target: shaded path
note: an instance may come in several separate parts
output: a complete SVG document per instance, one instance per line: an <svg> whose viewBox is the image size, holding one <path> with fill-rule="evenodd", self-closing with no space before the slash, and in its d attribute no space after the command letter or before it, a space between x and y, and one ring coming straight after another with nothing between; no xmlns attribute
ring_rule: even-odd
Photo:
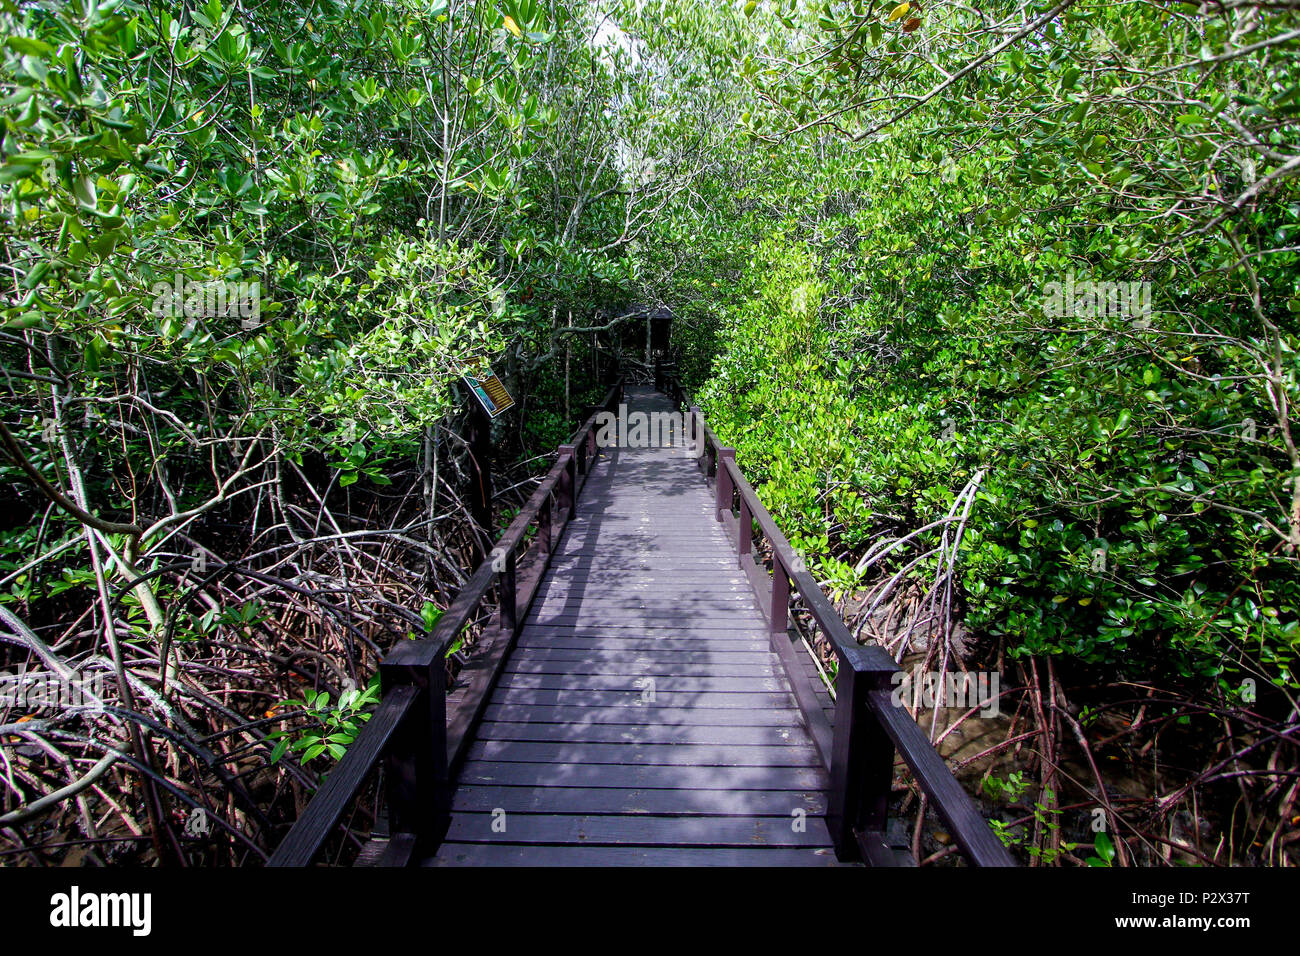
<svg viewBox="0 0 1300 956"><path fill-rule="evenodd" d="M473 739L454 792L450 830L431 865L528 864L835 865L824 817L827 776L770 642L763 614L714 513L713 497L695 462L679 441L678 447L610 450L595 466ZM667 399L647 387L627 388L629 411L673 411Z"/></svg>

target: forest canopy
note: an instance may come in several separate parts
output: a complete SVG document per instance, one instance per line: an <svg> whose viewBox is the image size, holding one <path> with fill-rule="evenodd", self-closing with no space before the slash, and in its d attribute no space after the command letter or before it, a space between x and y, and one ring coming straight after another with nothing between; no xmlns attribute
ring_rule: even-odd
<svg viewBox="0 0 1300 956"><path fill-rule="evenodd" d="M1296 862L1300 456L1293 431L1300 315L1300 25L1296 2L842 2L657 0L271 0L174 5L142 0L1 0L0 167L4 275L0 309L0 664L105 678L103 709L49 712L0 703L0 744L15 755L0 778L0 859L56 863L78 842L85 861L259 861L356 736L385 650L436 623L485 545L463 504L472 473L463 373L490 364L520 401L492 430L501 460L494 530L499 533L615 366L642 369L646 304L673 308L671 355L692 395L859 638L931 667L1002 669L1019 703L995 756L962 779L986 799L1008 842L1033 864ZM1101 799L1118 842L1094 850L1084 811ZM186 815L202 806L219 825L221 841L185 841Z"/></svg>

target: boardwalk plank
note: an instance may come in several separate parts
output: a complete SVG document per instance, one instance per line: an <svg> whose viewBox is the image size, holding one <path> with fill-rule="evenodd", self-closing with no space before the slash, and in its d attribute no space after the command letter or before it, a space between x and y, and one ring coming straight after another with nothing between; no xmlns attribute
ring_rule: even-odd
<svg viewBox="0 0 1300 956"><path fill-rule="evenodd" d="M600 626L593 623L551 624L526 624L521 634L521 641L529 637L538 642L560 639L580 639L600 641L630 640L653 643L666 649L671 648L670 641L688 643L695 647L722 647L729 643L757 643L770 649L770 641L763 627L736 621L733 627L704 627L696 625L640 625L624 622Z"/></svg>
<svg viewBox="0 0 1300 956"><path fill-rule="evenodd" d="M581 675L602 676L652 675L663 678L676 677L732 677L773 678L778 674L770 661L761 659L751 662L722 663L712 658L702 662L677 664L664 658L648 659L631 655L620 655L599 661L581 660L534 660L518 657L507 665L505 674L575 676Z"/></svg>
<svg viewBox="0 0 1300 956"><path fill-rule="evenodd" d="M544 690L580 690L652 692L654 699L646 702L654 704L662 694L729 693L756 694L781 693L786 687L785 680L770 672L761 676L715 676L699 677L674 674L654 676L629 669L620 674L591 674L585 673L543 674L511 673L502 675L497 687Z"/></svg>
<svg viewBox="0 0 1300 956"><path fill-rule="evenodd" d="M772 707L757 711L732 708L683 707L612 707L561 705L531 705L511 701L507 703L489 703L485 713L485 720L549 723L579 726L587 724L643 725L656 724L671 726L774 726L798 728L800 715L792 702L782 707Z"/></svg>
<svg viewBox="0 0 1300 956"><path fill-rule="evenodd" d="M691 666L699 664L773 664L771 652L764 650L734 650L709 647L687 650L662 650L652 645L642 650L631 650L626 648L605 650L554 645L521 647L516 649L506 668L525 670L525 666L548 665L564 668L563 672L578 672L577 665L633 662L650 665L654 664Z"/></svg>
<svg viewBox="0 0 1300 956"><path fill-rule="evenodd" d="M801 743L803 738L797 728L769 725L725 725L645 723L629 724L486 721L479 726L477 740L558 741L626 743L701 744L721 746L744 745L771 745Z"/></svg>
<svg viewBox="0 0 1300 956"><path fill-rule="evenodd" d="M831 850L823 848L689 848L661 847L533 846L447 843L430 865L435 866L510 866L594 867L624 866L743 867L839 866Z"/></svg>
<svg viewBox="0 0 1300 956"><path fill-rule="evenodd" d="M685 816L657 817L642 815L620 815L524 814L462 813L454 815L447 839L454 842L494 844L506 843L573 845L696 847L821 847L828 838L824 822L816 818L809 820L800 807L800 815L788 814L784 817Z"/></svg>
<svg viewBox="0 0 1300 956"><path fill-rule="evenodd" d="M706 708L753 710L775 707L792 709L796 706L789 694L776 692L673 692L654 689L652 700L649 687L630 687L626 690L560 689L534 689L498 687L489 702L544 705L568 705L584 707L621 707L649 714L660 708Z"/></svg>
<svg viewBox="0 0 1300 956"><path fill-rule="evenodd" d="M727 613L717 609L706 609L684 614L676 609L626 609L612 608L605 611L566 609L546 610L529 614L528 623L549 626L564 625L606 627L613 626L676 630L688 627L694 630L729 630L739 625L753 628L762 621L756 611Z"/></svg>
<svg viewBox="0 0 1300 956"><path fill-rule="evenodd" d="M825 787L825 774L820 768L788 767L637 766L627 765L534 763L480 760L466 762L459 780L464 783L521 786L567 786L672 789L801 790Z"/></svg>
<svg viewBox="0 0 1300 956"><path fill-rule="evenodd" d="M611 743L599 742L478 740L470 747L470 759L504 762L575 764L598 764L632 766L755 767L816 767L821 763L815 749L809 744L790 742L771 745L664 743Z"/></svg>
<svg viewBox="0 0 1300 956"><path fill-rule="evenodd" d="M611 788L465 786L458 789L452 804L453 812L487 812L507 806L520 813L541 813L685 815L703 814L718 815L791 817L794 809L802 809L811 817L825 814L825 794L819 791L784 791L705 789L682 790Z"/></svg>

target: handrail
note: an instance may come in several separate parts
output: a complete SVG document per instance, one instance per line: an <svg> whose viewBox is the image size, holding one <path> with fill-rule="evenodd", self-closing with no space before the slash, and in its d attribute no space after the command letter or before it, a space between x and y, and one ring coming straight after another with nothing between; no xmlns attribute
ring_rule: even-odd
<svg viewBox="0 0 1300 956"><path fill-rule="evenodd" d="M672 369L659 368L655 379L658 387L689 410L692 421L691 435L701 436L700 465L715 487L715 516L733 534L740 564L758 588L762 575L752 555L754 523L770 546L773 566L770 582L769 624L773 643L794 684L805 676L791 667L788 642L790 589L792 585L834 649L838 662L833 726L818 734L827 718L796 685L795 697L830 769L827 820L839 859L863 859L875 865L897 865L897 855L883 840L896 749L903 758L968 862L977 866L1013 866L1017 865L919 726L890 693L900 666L881 646L859 644L735 463L735 450L722 443L690 400Z"/></svg>
<svg viewBox="0 0 1300 956"><path fill-rule="evenodd" d="M315 834L332 832L348 805L361 788L397 728L410 712L418 696L414 687L398 687L383 699L325 782L317 791L294 826L276 849L268 865L275 866L307 866L320 849Z"/></svg>
<svg viewBox="0 0 1300 956"><path fill-rule="evenodd" d="M450 772L468 744L467 730L481 712L506 654L518 635L519 621L532 603L556 541L571 517L581 487L597 455L596 426L599 413L616 410L623 394L623 379L619 377L567 443L559 446L553 467L440 618L428 638L398 643L379 665L383 699L339 763L311 800L266 864L273 867L308 865L315 859L378 761L384 759L391 840L381 862L387 865L408 865L433 852L445 833L450 814ZM480 674L479 693L456 717L450 734L446 698L446 651L494 586L500 595L497 615L493 666ZM517 560L528 529L537 525L536 546L527 550L524 567Z"/></svg>

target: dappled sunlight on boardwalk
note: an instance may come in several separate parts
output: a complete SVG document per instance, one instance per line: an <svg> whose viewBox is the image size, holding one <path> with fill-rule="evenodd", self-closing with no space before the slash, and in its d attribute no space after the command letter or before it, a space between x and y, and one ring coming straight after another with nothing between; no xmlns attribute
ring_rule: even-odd
<svg viewBox="0 0 1300 956"><path fill-rule="evenodd" d="M713 512L713 498L686 446L666 448L609 448L595 468L493 695L458 779L450 831L433 864L660 865L832 865L836 862L824 820L827 776L768 638L764 617ZM632 411L670 411L666 399L647 389L628 389L627 404Z"/></svg>

